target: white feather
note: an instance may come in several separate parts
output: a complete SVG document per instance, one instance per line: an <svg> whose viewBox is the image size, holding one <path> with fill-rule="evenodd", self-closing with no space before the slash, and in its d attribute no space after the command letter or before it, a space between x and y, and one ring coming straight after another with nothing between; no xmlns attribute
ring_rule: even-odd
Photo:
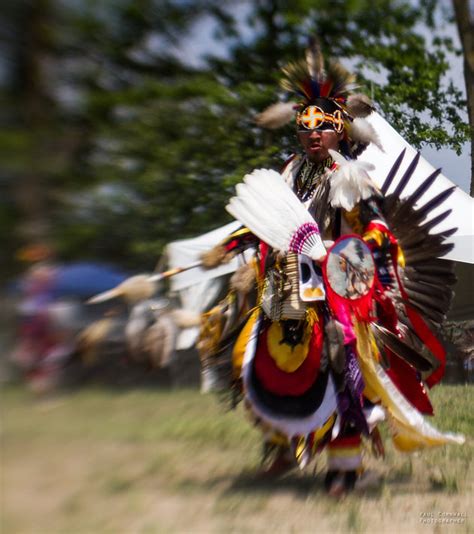
<svg viewBox="0 0 474 534"><path fill-rule="evenodd" d="M329 197L332 207L341 207L348 211L352 210L355 205L361 200L366 199L373 195L379 194L379 191L367 172L375 168L372 164L365 162L361 162L354 160L347 160L337 152L329 150L331 156L338 165L337 169L331 177L331 188Z"/></svg>
<svg viewBox="0 0 474 534"><path fill-rule="evenodd" d="M256 117L256 123L260 126L270 129L277 129L289 123L295 116L295 102L278 102L268 107Z"/></svg>
<svg viewBox="0 0 474 534"><path fill-rule="evenodd" d="M259 238L277 250L284 252L290 251L290 244L294 236L302 226L309 223L313 228L317 229L317 225L310 214L296 196L280 174L274 171L266 169L259 169L244 177L244 182L237 185L236 190L237 195L231 199L226 207L227 211L246 226ZM319 233L314 233L301 243L302 252L316 259L320 259L326 254Z"/></svg>
<svg viewBox="0 0 474 534"><path fill-rule="evenodd" d="M379 137L376 131L372 125L368 121L363 118L355 118L350 124L350 130L349 134L350 138L355 141L360 142L366 144L372 143L376 146L384 153L384 150Z"/></svg>

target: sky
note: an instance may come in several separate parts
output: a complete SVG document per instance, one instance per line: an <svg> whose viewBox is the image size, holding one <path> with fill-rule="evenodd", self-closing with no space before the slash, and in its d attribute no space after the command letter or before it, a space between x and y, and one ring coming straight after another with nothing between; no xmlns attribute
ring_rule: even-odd
<svg viewBox="0 0 474 534"><path fill-rule="evenodd" d="M470 143L466 143L459 157L454 150L444 148L440 150L427 146L421 149L422 156L436 168L441 167L444 175L466 192L469 192L471 172ZM216 48L213 33L216 28L211 19L202 19L181 42L179 53L188 58L189 62L197 66L201 64L201 59L203 55L210 53L216 54ZM465 93L465 85L463 73L462 57L451 55L449 76L460 89ZM456 47L460 47L459 38L455 24L444 23L443 30L446 35L452 38ZM239 29L245 37L251 36L251 31L245 23L246 8L245 3L238 8L241 12L240 18L241 22ZM468 120L466 111L466 121Z"/></svg>

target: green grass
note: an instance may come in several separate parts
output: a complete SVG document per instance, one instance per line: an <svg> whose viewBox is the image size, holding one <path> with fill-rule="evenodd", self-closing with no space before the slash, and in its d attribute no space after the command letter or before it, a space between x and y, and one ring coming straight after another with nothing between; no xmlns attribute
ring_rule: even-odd
<svg viewBox="0 0 474 534"><path fill-rule="evenodd" d="M399 454L386 439L387 458L384 462L368 457L367 464L385 476L381 485L362 495L351 495L341 503L328 499L322 488L323 456L318 460L316 478L311 470L295 473L278 482L260 482L254 474L259 465L260 435L247 421L241 408L228 413L213 395L203 395L191 390L156 391L149 389L122 392L96 389L87 389L40 401L20 387L6 387L2 393L2 510L0 527L3 533L122 532L353 532L406 530L412 532L433 530L419 523L420 512L470 512L473 474L472 406L474 399L474 388L469 386L440 386L431 393L437 416L432 422L440 429L465 433L468 442L462 446L449 446L408 455ZM468 532L469 516L464 524L455 526L457 532Z"/></svg>

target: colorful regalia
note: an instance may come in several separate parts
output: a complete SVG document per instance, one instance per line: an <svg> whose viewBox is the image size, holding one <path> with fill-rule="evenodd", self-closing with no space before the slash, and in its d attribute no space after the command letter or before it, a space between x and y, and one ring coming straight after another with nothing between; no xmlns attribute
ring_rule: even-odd
<svg viewBox="0 0 474 534"><path fill-rule="evenodd" d="M353 78L338 64L325 65L316 43L312 43L304 59L283 68L283 89L297 95L299 101L274 104L258 117L260 124L274 129L295 116L298 129L330 129L340 136L339 148L322 161L314 162L306 155L293 155L286 163L281 173L262 169L247 175L226 208L244 226L216 249L221 258L253 247L255 254L251 267L245 265L235 276L231 291L221 303L203 317L203 327L199 344L204 364L229 371L229 385L235 400L242 400L253 420L263 431L266 452L276 451L303 468L325 447L329 454L327 486L342 476L346 488L352 487L361 468L361 436L378 438L377 423L387 420L395 447L404 452L464 440L461 436L437 431L424 416L434 414L426 389L440 381L445 367L445 351L434 333L438 331L451 302L454 279L452 262L438 258L451 250L445 239L453 232L435 233L435 227L449 214L448 210L431 219L430 212L446 201L452 191L447 190L421 206L420 199L436 179L436 171L407 197L404 190L418 162L417 156L399 180L398 173L404 154L394 155L395 163L380 190L368 175L371 166L355 159L371 141L381 146L375 131L364 118L374 109L366 96L352 94Z"/></svg>

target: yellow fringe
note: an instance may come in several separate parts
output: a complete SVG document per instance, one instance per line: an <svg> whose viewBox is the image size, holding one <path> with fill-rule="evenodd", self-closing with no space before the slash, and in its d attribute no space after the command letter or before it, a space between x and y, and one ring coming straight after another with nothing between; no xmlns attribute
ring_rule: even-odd
<svg viewBox="0 0 474 534"><path fill-rule="evenodd" d="M410 404L398 390L378 362L379 355L373 335L366 324L356 322L355 327L357 339L357 348L361 370L366 386L365 394L368 392L376 398L378 397L387 411L393 440L395 447L404 452L410 452L421 448L437 446L449 443L463 443L464 437L448 433L441 433L427 422L419 411Z"/></svg>

